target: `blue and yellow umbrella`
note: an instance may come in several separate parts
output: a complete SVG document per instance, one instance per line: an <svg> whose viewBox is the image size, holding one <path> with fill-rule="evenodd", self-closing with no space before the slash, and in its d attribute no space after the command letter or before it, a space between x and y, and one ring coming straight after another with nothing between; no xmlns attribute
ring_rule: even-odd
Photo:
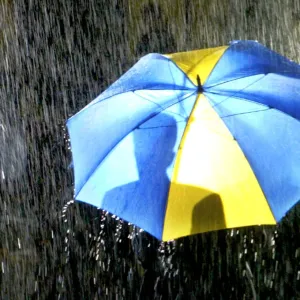
<svg viewBox="0 0 300 300"><path fill-rule="evenodd" d="M263 224L276 224L300 198L300 66L253 41L236 41L227 46L166 55L150 54L141 59L117 81L87 106L68 120L67 125L70 136L74 167L75 185L75 199L102 208L139 227L161 240L168 240L192 234L221 229Z"/></svg>

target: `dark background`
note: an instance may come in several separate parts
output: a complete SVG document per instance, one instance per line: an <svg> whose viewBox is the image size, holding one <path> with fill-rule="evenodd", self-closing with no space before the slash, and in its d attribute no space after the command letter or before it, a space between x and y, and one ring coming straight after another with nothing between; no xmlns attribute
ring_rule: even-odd
<svg viewBox="0 0 300 300"><path fill-rule="evenodd" d="M257 299L300 299L300 209L296 207L277 227L265 226L207 233L167 243L160 243L148 235L97 209L81 203L71 203L73 193L72 170L68 167L71 161L64 124L67 118L82 108L113 82L143 55L149 52L174 52L223 45L234 39L254 39L299 63L300 59L300 2L296 0L163 0L159 1L111 0L50 0L0 0L0 267L0 299L139 299Z"/></svg>

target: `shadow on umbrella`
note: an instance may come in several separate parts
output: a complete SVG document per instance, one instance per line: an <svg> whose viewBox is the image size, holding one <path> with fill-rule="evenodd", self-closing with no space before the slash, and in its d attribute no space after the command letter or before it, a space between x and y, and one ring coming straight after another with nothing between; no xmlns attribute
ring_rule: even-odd
<svg viewBox="0 0 300 300"><path fill-rule="evenodd" d="M160 113L146 122L135 130L130 134L133 142L132 156L134 157L134 163L125 169L116 170L109 176L122 176L122 178L127 184L121 185L107 191L104 197L101 207L110 212L144 229L157 237L160 237L163 227L164 218L170 183L170 179L167 173L167 169L173 162L175 157L174 148L177 141L177 122L173 117L165 113ZM131 181L127 179L132 173L136 174L137 181Z"/></svg>
<svg viewBox="0 0 300 300"><path fill-rule="evenodd" d="M194 207L193 209L191 234L195 234L201 232L203 232L202 228L208 228L212 230L224 229L226 226L223 207L221 199L219 195L214 193L212 193L207 196L199 201Z"/></svg>
<svg viewBox="0 0 300 300"><path fill-rule="evenodd" d="M133 145L131 150L134 157L134 163L113 171L110 177L121 176L126 184L117 186L105 193L101 207L125 220L138 226L160 239L166 225L175 232L182 229L178 228L180 221L188 229L181 233L187 235L191 226L191 233L196 233L225 228L225 222L222 202L218 195L201 187L173 182L172 186L175 190L175 199L170 193L170 185L177 152L186 125L182 120L185 116L179 117L172 113L165 111L155 116L130 133ZM166 221L166 205L169 209L171 205L172 217ZM136 173L138 180L132 181L128 180L127 174ZM202 200L197 201L197 197ZM185 201L190 201L189 205Z"/></svg>

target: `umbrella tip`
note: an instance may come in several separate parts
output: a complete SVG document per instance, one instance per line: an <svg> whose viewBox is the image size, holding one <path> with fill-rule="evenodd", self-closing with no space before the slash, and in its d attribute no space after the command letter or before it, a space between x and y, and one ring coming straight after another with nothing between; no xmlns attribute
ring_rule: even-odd
<svg viewBox="0 0 300 300"><path fill-rule="evenodd" d="M197 74L197 84L198 88L197 92L199 93L203 93L203 88L201 82L200 76Z"/></svg>

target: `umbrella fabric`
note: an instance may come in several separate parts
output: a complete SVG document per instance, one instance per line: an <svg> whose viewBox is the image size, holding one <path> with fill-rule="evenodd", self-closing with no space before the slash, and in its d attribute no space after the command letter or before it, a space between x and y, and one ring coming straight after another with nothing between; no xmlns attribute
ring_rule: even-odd
<svg viewBox="0 0 300 300"><path fill-rule="evenodd" d="M276 224L300 198L300 66L254 41L234 41L228 46L165 55L149 54L142 58L117 81L87 106L68 120L67 125L70 136L74 167L75 187L75 199L101 208L142 228L159 239L168 240L192 234L220 229L263 224Z"/></svg>

